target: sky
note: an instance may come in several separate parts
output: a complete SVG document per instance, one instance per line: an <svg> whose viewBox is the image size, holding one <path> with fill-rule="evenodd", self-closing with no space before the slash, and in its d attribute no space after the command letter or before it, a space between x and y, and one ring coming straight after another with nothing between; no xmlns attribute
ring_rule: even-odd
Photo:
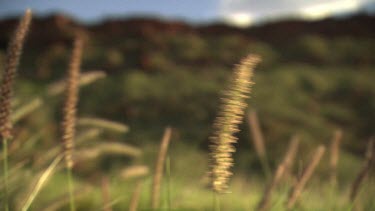
<svg viewBox="0 0 375 211"><path fill-rule="evenodd" d="M0 0L0 19L11 16L20 15L27 8L31 8L36 15L46 15L55 12L64 13L84 22L94 22L102 20L103 18L116 17L143 16L155 16L170 19L177 19L195 23L210 22L210 21L221 20L233 25L242 26L247 26L263 20L294 16L312 20L324 18L333 14L338 14L355 12L363 8L373 8L375 4L375 0Z"/></svg>

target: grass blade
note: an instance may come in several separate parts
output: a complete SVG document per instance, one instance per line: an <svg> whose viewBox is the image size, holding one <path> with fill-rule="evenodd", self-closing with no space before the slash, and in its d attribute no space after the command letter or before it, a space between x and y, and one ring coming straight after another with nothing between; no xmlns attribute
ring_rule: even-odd
<svg viewBox="0 0 375 211"><path fill-rule="evenodd" d="M43 173L37 182L34 188L29 195L21 210L23 211L27 211L34 200L43 187L47 182L52 175L55 169L64 156L61 155L57 157Z"/></svg>
<svg viewBox="0 0 375 211"><path fill-rule="evenodd" d="M173 130L169 127L168 126L165 130L161 143L158 156L156 163L155 171L154 176L151 197L151 205L153 209L155 209L159 208L160 200L160 193L161 183L163 175L163 170L165 162L167 152L171 137L172 131Z"/></svg>

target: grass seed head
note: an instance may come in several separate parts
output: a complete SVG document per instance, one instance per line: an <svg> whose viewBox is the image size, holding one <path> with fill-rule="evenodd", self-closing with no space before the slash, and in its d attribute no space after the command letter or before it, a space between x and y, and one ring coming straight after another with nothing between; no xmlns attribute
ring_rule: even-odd
<svg viewBox="0 0 375 211"><path fill-rule="evenodd" d="M229 178L231 177L232 173L230 169L233 165L232 153L236 151L232 144L237 142L237 138L233 134L239 131L238 126L242 121L245 111L247 105L245 100L248 98L251 91L253 72L254 67L259 63L260 59L257 55L249 55L241 60L240 64L235 67L228 89L223 94L223 98L221 98L221 105L219 113L213 124L214 133L210 139L211 140L210 151L210 174L212 181L212 187L215 192L219 193L223 193L227 190Z"/></svg>
<svg viewBox="0 0 375 211"><path fill-rule="evenodd" d="M62 127L63 135L62 139L64 144L64 149L65 157L67 168L72 168L74 164L73 159L74 138L75 134L76 116L76 107L78 100L78 88L80 68L82 55L83 45L83 40L78 33L74 43L73 50L70 62L68 71L68 75L66 83L66 96L65 103L63 109L63 118Z"/></svg>
<svg viewBox="0 0 375 211"><path fill-rule="evenodd" d="M10 116L11 112L11 106L12 90L14 79L19 63L25 38L26 38L32 18L32 14L30 9L27 9L24 16L20 21L18 26L8 46L7 53L0 91L0 133L1 137L6 139L11 138L12 134L11 135L12 125Z"/></svg>

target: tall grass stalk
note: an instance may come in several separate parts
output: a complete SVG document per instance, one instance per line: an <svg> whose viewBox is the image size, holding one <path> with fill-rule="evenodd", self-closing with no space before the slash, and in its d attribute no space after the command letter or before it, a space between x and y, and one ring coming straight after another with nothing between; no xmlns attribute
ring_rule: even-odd
<svg viewBox="0 0 375 211"><path fill-rule="evenodd" d="M367 146L367 149L365 155L365 159L363 163L363 165L353 183L351 187L350 195L350 199L353 204L354 204L356 198L359 192L361 185L365 179L368 175L371 167L375 162L375 142L374 138L371 138Z"/></svg>
<svg viewBox="0 0 375 211"><path fill-rule="evenodd" d="M288 150L285 157L284 158L283 162L285 165L285 169L284 178L288 178L289 180L293 180L292 173L292 166L295 162L296 157L300 141L300 137L297 135L293 135L290 141L290 143L288 147Z"/></svg>
<svg viewBox="0 0 375 211"><path fill-rule="evenodd" d="M264 173L267 178L271 178L271 170L266 152L265 145L264 137L260 127L259 120L256 111L252 110L250 110L248 116L248 121L250 128L252 136L253 144L255 148L255 150L259 159Z"/></svg>
<svg viewBox="0 0 375 211"><path fill-rule="evenodd" d="M103 209L103 211L112 211L111 197L110 192L110 183L108 177L104 176L102 179L101 189L102 191Z"/></svg>
<svg viewBox="0 0 375 211"><path fill-rule="evenodd" d="M160 146L158 157L156 163L155 171L154 175L152 189L151 194L151 205L153 209L158 209L160 204L160 191L164 168L166 156L172 133L172 129L169 127L167 127L164 132L164 133Z"/></svg>
<svg viewBox="0 0 375 211"><path fill-rule="evenodd" d="M312 158L310 162L302 173L301 177L300 178L295 185L291 191L286 205L287 209L289 210L293 208L297 200L301 194L303 190L304 187L312 175L320 161L325 151L325 147L321 144L317 149Z"/></svg>
<svg viewBox="0 0 375 211"><path fill-rule="evenodd" d="M4 210L7 211L9 210L8 199L8 148L7 139L5 138L2 139L3 147L3 170L4 194Z"/></svg>
<svg viewBox="0 0 375 211"><path fill-rule="evenodd" d="M8 142L12 139L12 135L11 106L14 78L16 74L22 52L24 41L28 32L32 17L31 9L27 9L24 16L20 21L8 46L4 69L0 90L0 135L2 139L3 147L3 164L4 198L4 210L7 211L9 210L8 193Z"/></svg>
<svg viewBox="0 0 375 211"><path fill-rule="evenodd" d="M331 142L330 153L330 166L331 170L330 175L331 184L334 188L337 184L337 166L339 159L339 155L340 145L342 138L342 131L338 129L339 130L334 131L333 137Z"/></svg>
<svg viewBox="0 0 375 211"><path fill-rule="evenodd" d="M75 211L74 194L74 185L72 173L72 169L74 165L73 155L74 145L75 132L76 120L76 108L78 100L79 79L79 75L82 55L83 45L83 39L81 34L77 33L74 43L73 50L69 66L68 72L68 76L66 82L66 96L65 103L63 109L63 117L62 128L63 134L62 138L64 149L64 155L66 164L68 185L69 190L70 202L70 210Z"/></svg>
<svg viewBox="0 0 375 211"><path fill-rule="evenodd" d="M170 158L171 157L167 156L166 161L166 181L167 189L166 193L167 203L167 210L171 210L171 197L170 199L171 193L171 173L170 162Z"/></svg>
<svg viewBox="0 0 375 211"><path fill-rule="evenodd" d="M299 143L299 138L295 135L290 142L287 152L286 152L283 160L279 165L274 175L272 180L265 190L262 200L259 203L257 209L258 211L268 210L270 202L271 202L272 198L272 194L274 190L280 182L282 178L290 167L291 167L295 157Z"/></svg>
<svg viewBox="0 0 375 211"><path fill-rule="evenodd" d="M135 189L132 195L129 207L129 211L137 211L138 209L139 202L141 194L142 188L142 182L138 182L136 185Z"/></svg>

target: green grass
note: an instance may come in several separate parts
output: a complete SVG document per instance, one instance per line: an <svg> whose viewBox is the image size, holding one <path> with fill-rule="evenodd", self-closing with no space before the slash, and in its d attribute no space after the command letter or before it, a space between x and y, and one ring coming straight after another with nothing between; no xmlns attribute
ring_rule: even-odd
<svg viewBox="0 0 375 211"><path fill-rule="evenodd" d="M207 152L191 146L186 142L177 141L172 143L166 165L167 174L163 181L161 193L162 202L160 210L213 210L213 193L208 187L208 181L205 175L207 168ZM348 194L351 177L355 175L355 167L359 168L361 161L347 153L343 153L341 157L344 163L339 166L339 182L340 186L334 189L329 185L328 174L324 174L327 163L323 161L318 171L306 188L298 202L295 210L340 210L349 210L351 205L348 201ZM220 210L242 211L255 209L267 182L262 175L261 168L247 170L241 168L243 160L237 160L234 169L234 174L228 194L220 195ZM123 180L119 176L118 165L105 172L95 165L91 171L106 173L110 179L111 200L114 201L113 210L127 210L131 196L138 180L144 180L139 208L143 210L150 210L150 193L152 180L150 175L143 178ZM78 171L74 177L74 182L78 191L75 196L77 210L99 210L103 205L101 197L100 178L95 175L88 175ZM41 210L64 199L59 210L69 210L69 197L67 193L65 171L61 167L51 178L47 185L43 188L37 198L31 205L30 210ZM358 201L365 210L371 210L375 207L371 197L375 193L374 178L372 177L365 184ZM273 211L284 210L284 204L290 188L290 184L284 182L276 190L271 205ZM157 145L148 144L140 147L144 150L144 156L131 162L138 163L142 162L152 167L156 152ZM16 199L18 194L13 191L11 197ZM21 174L30 167L25 167L26 169L17 171ZM17 200L11 200L13 204L18 202ZM29 182L23 178L22 183ZM10 207L17 207L16 203ZM125 162L123 166L130 165ZM252 153L249 148L247 152Z"/></svg>
<svg viewBox="0 0 375 211"><path fill-rule="evenodd" d="M4 201L4 210L7 211L9 210L8 200L8 184L9 186L8 177L9 177L8 172L8 140L5 138L3 138L2 140L3 146L2 144L3 150L3 182L4 186L3 191L4 197L3 195Z"/></svg>

